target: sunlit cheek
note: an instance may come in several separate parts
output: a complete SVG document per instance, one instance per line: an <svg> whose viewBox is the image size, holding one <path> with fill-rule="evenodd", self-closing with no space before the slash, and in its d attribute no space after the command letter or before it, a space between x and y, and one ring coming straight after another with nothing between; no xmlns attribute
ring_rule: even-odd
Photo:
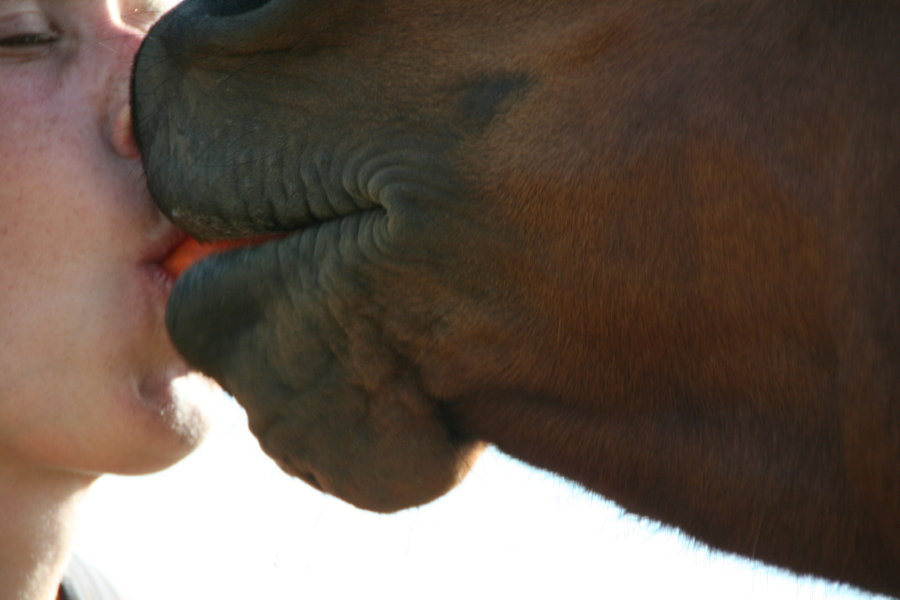
<svg viewBox="0 0 900 600"><path fill-rule="evenodd" d="M129 27L143 31L147 31L163 14L178 4L182 0L107 0L107 7L109 14L114 15L119 22Z"/></svg>
<svg viewBox="0 0 900 600"><path fill-rule="evenodd" d="M109 14L115 23L120 24L125 24L127 14L123 5L126 3L119 0L106 0L106 9L108 16Z"/></svg>

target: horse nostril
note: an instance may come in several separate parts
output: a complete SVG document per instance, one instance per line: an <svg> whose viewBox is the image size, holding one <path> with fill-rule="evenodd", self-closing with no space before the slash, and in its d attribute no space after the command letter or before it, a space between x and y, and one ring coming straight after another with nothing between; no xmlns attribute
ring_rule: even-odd
<svg viewBox="0 0 900 600"><path fill-rule="evenodd" d="M235 71L234 66L227 63L235 57L281 50L288 52L310 35L302 25L310 3L303 0L186 0L167 13L152 28L144 42L140 54L150 54L147 70L160 70L160 61L176 65L178 71L190 78L206 72L220 73ZM312 3L327 6L331 3Z"/></svg>
<svg viewBox="0 0 900 600"><path fill-rule="evenodd" d="M206 12L209 16L220 17L224 17L233 16L246 13L257 9L268 3L271 0L204 0Z"/></svg>

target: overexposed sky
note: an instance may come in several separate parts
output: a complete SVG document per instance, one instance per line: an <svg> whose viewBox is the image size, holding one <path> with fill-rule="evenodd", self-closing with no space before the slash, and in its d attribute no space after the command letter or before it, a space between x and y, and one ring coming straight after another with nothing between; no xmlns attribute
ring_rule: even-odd
<svg viewBox="0 0 900 600"><path fill-rule="evenodd" d="M512 460L493 450L484 455L461 486L430 505L387 516L360 511L283 474L262 452L246 428L243 412L231 399L217 393L211 398L217 423L206 444L184 462L160 474L141 477L105 477L96 484L83 515L75 547L84 558L102 568L118 587L136 600L245 600L389 598L393 600L472 599L578 599L841 600L877 598L846 588L791 576L756 564L713 553L669 529L636 518L565 481Z"/></svg>

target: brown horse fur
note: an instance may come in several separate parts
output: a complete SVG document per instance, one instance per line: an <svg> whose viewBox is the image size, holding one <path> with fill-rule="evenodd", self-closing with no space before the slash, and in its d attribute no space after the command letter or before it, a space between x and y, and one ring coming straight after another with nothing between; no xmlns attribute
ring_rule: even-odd
<svg viewBox="0 0 900 600"><path fill-rule="evenodd" d="M151 187L164 209L184 228L206 239L299 230L280 241L206 260L178 282L170 306L170 331L185 357L216 378L241 401L264 448L289 471L362 507L390 511L427 501L455 485L482 440L532 464L560 473L636 512L673 525L716 548L881 592L900 595L900 7L897 2L568 0L189 0L154 27L137 61L134 111Z"/></svg>

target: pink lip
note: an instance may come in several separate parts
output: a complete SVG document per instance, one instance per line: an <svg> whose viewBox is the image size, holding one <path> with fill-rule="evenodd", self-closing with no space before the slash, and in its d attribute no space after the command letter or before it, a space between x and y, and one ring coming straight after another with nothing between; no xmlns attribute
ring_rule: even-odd
<svg viewBox="0 0 900 600"><path fill-rule="evenodd" d="M154 287L160 291L164 302L166 301L174 283L174 277L163 267L163 263L170 254L188 237L186 233L172 226L167 228L165 233L156 240L150 243L139 261L140 266L149 277Z"/></svg>

